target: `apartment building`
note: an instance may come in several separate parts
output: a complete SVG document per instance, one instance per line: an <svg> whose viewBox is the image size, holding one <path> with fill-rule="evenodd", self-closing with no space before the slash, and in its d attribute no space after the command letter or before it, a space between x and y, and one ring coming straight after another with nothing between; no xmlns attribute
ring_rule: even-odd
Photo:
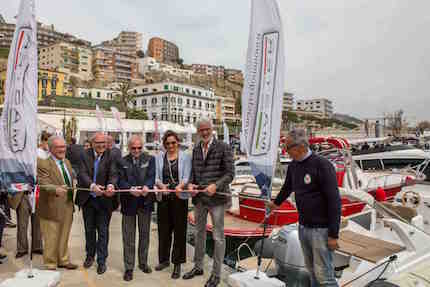
<svg viewBox="0 0 430 287"><path fill-rule="evenodd" d="M297 110L304 111L318 112L322 114L324 117L328 118L332 117L333 113L333 106L332 101L329 100L325 98L317 98L319 99L303 100L298 100L297 103Z"/></svg>
<svg viewBox="0 0 430 287"><path fill-rule="evenodd" d="M137 76L137 68L136 57L128 54L117 52L112 49L106 48L100 45L93 49L93 57L92 66L94 77L97 81L105 82L126 81L130 81Z"/></svg>
<svg viewBox="0 0 430 287"><path fill-rule="evenodd" d="M79 87L75 89L74 95L75 97L84 98L97 99L114 101L117 96L121 94L118 90L114 90L105 88L91 88Z"/></svg>
<svg viewBox="0 0 430 287"><path fill-rule="evenodd" d="M65 73L69 76L73 75L85 81L92 79L92 52L90 48L64 42L59 43L38 49L39 67L43 69L53 70L57 70Z"/></svg>
<svg viewBox="0 0 430 287"><path fill-rule="evenodd" d="M163 39L156 37L154 37L149 40L148 49L147 53L149 57L155 58L159 62L161 63L174 64L178 63L179 59L179 48L173 43Z"/></svg>
<svg viewBox="0 0 430 287"><path fill-rule="evenodd" d="M294 95L293 93L285 92L283 95L283 101L282 110L283 112L290 111L294 109Z"/></svg>
<svg viewBox="0 0 430 287"><path fill-rule="evenodd" d="M191 67L195 74L202 74L210 77L214 77L220 79L224 79L225 75L225 70L224 66L219 66L203 64L192 64Z"/></svg>
<svg viewBox="0 0 430 287"><path fill-rule="evenodd" d="M121 31L118 36L113 39L114 40L106 41L102 42L102 46L113 50L118 53L127 54L136 57L138 51L141 51L143 46L143 37L141 33L132 31Z"/></svg>
<svg viewBox="0 0 430 287"><path fill-rule="evenodd" d="M78 44L84 46L89 47L91 46L91 42L78 38L70 34L66 33L61 33L55 29L54 25L45 25L39 21L37 24L37 39L39 47L45 47L60 42L65 42L74 44ZM5 48L9 49L13 39L13 35L15 30L15 24L4 21L0 21L0 48Z"/></svg>
<svg viewBox="0 0 430 287"><path fill-rule="evenodd" d="M145 58L138 59L138 68L139 74L144 75L149 72L154 71L159 71L167 73L176 76L185 78L190 79L191 77L194 73L192 70L182 69L179 68L175 66L163 63L159 63L155 58L149 57L143 57Z"/></svg>
<svg viewBox="0 0 430 287"><path fill-rule="evenodd" d="M129 104L130 108L140 109L147 113L149 119L155 119L180 123L195 123L199 118L204 117L214 120L216 117L216 100L214 92L210 90L195 86L172 82L163 82L160 83L138 86L128 91L138 96Z"/></svg>

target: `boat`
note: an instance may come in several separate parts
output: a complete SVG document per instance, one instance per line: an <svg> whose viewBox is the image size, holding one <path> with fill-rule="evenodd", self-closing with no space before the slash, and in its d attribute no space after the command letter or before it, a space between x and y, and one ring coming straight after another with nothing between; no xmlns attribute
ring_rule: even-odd
<svg viewBox="0 0 430 287"><path fill-rule="evenodd" d="M430 235L423 230L423 217L416 212L414 208L388 203L380 204L365 192L352 191L346 188L340 188L342 197L347 197L354 201L361 201L366 203L366 208L361 212L342 219L338 242L339 246L334 255L335 275L338 281L339 286L371 286L375 287L390 286L394 287L407 285L397 285L397 282L406 282L406 276L415 270L413 284L406 286L428 286L429 279L428 263L430 259L430 247L426 244L430 239ZM281 282L288 282L288 286L310 286L310 276L304 265L304 259L298 236L298 224L292 224L273 230L269 238L265 239L263 252L260 254L265 258L272 258L276 264L269 275L261 278L275 278ZM229 277L228 282L230 286L236 286L245 276L234 274ZM256 271L249 270L250 274ZM392 285L386 284L390 281Z"/></svg>
<svg viewBox="0 0 430 287"><path fill-rule="evenodd" d="M427 152L411 144L395 143L390 142L389 138L385 137L386 138L375 138L356 140L350 140L352 155L353 159L362 170L369 171L391 170L408 169L415 169L422 179L430 180L430 154Z"/></svg>

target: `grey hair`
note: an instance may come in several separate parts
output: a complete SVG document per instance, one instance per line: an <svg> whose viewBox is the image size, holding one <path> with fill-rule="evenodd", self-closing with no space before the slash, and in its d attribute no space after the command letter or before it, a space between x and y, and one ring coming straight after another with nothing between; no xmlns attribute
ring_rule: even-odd
<svg viewBox="0 0 430 287"><path fill-rule="evenodd" d="M100 135L104 135L103 136L106 141L106 135L104 133L100 132L96 132L91 138L90 140L92 144L93 143L96 137L96 136Z"/></svg>
<svg viewBox="0 0 430 287"><path fill-rule="evenodd" d="M47 142L49 150L51 150L53 148L53 144L55 140L63 140L61 141L65 142L64 138L60 136L56 135L53 135L49 137Z"/></svg>
<svg viewBox="0 0 430 287"><path fill-rule="evenodd" d="M133 137L132 135L128 141L128 147L130 147L133 142L136 141L140 141L140 142L143 146L143 141L141 137L137 135L133 135Z"/></svg>
<svg viewBox="0 0 430 287"><path fill-rule="evenodd" d="M303 129L297 128L299 129L295 129L291 130L288 134L288 137L290 137L293 145L303 145L306 147L310 146L309 145L309 143L307 135L305 129Z"/></svg>
<svg viewBox="0 0 430 287"><path fill-rule="evenodd" d="M199 130L199 129L202 124L208 124L212 129L213 127L212 121L208 118L203 117L201 118L197 121L196 126L197 130Z"/></svg>

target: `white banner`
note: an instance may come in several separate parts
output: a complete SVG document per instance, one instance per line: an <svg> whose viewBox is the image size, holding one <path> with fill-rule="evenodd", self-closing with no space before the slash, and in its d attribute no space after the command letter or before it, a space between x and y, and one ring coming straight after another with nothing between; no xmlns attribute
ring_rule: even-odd
<svg viewBox="0 0 430 287"><path fill-rule="evenodd" d="M15 30L9 53L5 90L5 100L0 125L0 182L3 188L11 189L11 187L17 184L24 184L24 186L34 185L36 176L37 144L37 119L38 79L37 71L38 67L37 40L37 27L35 19L35 5L34 1L28 0L22 0L19 8Z"/></svg>
<svg viewBox="0 0 430 287"><path fill-rule="evenodd" d="M250 32L248 45L245 81L242 97L242 126L243 136L241 142L246 148L251 167L263 194L267 195L270 191L271 183L278 154L281 121L282 103L282 98L284 90L284 70L285 66L284 45L284 38L278 4L276 0L252 0Z"/></svg>
<svg viewBox="0 0 430 287"><path fill-rule="evenodd" d="M104 124L104 116L100 109L98 105L96 105L96 115L99 125L99 131L103 132L105 131Z"/></svg>
<svg viewBox="0 0 430 287"><path fill-rule="evenodd" d="M112 106L111 109L112 112L114 117L115 117L119 125L121 132L124 132L124 130L121 118L120 119L120 114L117 108Z"/></svg>
<svg viewBox="0 0 430 287"><path fill-rule="evenodd" d="M224 121L223 123L223 127L224 139L224 143L229 144L230 144L229 131L227 124Z"/></svg>

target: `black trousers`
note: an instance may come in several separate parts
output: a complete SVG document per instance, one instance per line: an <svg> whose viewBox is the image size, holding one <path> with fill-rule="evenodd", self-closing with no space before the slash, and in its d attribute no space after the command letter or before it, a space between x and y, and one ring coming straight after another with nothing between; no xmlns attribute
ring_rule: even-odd
<svg viewBox="0 0 430 287"><path fill-rule="evenodd" d="M82 206L85 231L86 247L86 255L90 257L95 257L97 252L97 264L104 264L108 255L109 230L109 226L112 213L104 209L100 204L97 198L90 197L84 206Z"/></svg>
<svg viewBox="0 0 430 287"><path fill-rule="evenodd" d="M181 264L186 262L186 246L187 226L188 204L188 200L179 199L175 194L171 194L167 195L163 195L163 200L157 203L157 214L158 230L159 248L158 250L160 263L170 262L170 258L172 243L172 233L174 238L171 262L174 264Z"/></svg>

